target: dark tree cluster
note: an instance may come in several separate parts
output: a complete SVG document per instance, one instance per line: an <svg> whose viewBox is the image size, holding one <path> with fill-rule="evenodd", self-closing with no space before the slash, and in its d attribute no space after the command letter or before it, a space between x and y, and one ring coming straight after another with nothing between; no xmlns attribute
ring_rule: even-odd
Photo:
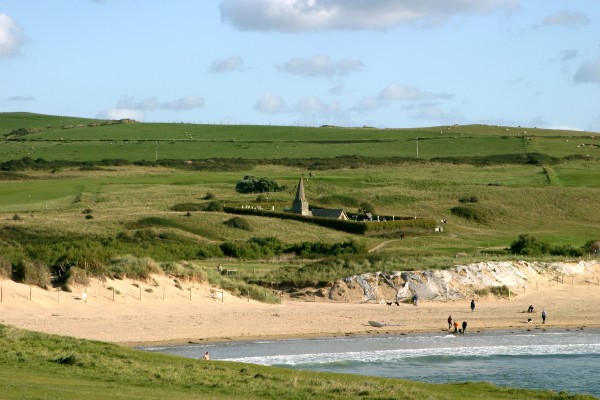
<svg viewBox="0 0 600 400"><path fill-rule="evenodd" d="M248 175L236 184L236 191L242 193L256 193L275 192L280 191L284 188L278 183L276 181L266 177L258 178Z"/></svg>

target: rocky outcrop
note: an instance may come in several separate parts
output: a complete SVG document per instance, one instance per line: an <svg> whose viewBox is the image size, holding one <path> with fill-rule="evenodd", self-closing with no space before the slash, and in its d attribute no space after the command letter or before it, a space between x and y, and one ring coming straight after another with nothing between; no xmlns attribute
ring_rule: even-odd
<svg viewBox="0 0 600 400"><path fill-rule="evenodd" d="M465 265L458 265L446 270L402 271L390 273L379 272L359 275L346 278L336 282L330 291L329 298L333 300L352 300L360 293L363 301L373 301L402 302L410 300L415 293L422 300L444 300L459 299L471 296L478 290L505 286L513 290L527 288L540 279L550 279L563 276L573 276L593 272L596 262L545 263L543 262L507 261L505 262L483 262Z"/></svg>

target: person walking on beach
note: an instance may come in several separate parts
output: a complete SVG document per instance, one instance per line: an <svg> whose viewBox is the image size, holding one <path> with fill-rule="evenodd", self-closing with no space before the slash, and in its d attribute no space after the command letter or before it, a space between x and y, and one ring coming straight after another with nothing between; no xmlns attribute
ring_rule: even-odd
<svg viewBox="0 0 600 400"><path fill-rule="evenodd" d="M463 320L462 325L462 334L465 334L467 326L467 321L465 320Z"/></svg>
<svg viewBox="0 0 600 400"><path fill-rule="evenodd" d="M450 330L452 326L453 322L453 320L451 316L451 314L448 318L448 330Z"/></svg>
<svg viewBox="0 0 600 400"><path fill-rule="evenodd" d="M459 325L457 321L456 320L453 322L454 330L453 332L456 333L458 332L458 327Z"/></svg>
<svg viewBox="0 0 600 400"><path fill-rule="evenodd" d="M470 305L471 311L474 312L475 306L475 301L476 300L472 299Z"/></svg>
<svg viewBox="0 0 600 400"><path fill-rule="evenodd" d="M546 319L547 315L546 311L547 310L543 309L541 314L542 318L542 323L545 324Z"/></svg>

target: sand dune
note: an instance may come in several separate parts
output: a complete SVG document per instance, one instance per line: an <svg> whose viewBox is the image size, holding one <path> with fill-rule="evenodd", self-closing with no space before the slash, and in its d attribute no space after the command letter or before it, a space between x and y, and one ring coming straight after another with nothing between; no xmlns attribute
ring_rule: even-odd
<svg viewBox="0 0 600 400"><path fill-rule="evenodd" d="M332 301L317 297L314 301L294 300L284 297L281 305L271 305L233 296L225 291L223 298L219 297L221 291L199 283L183 283L181 288L177 288L173 279L166 277L156 277L157 286L129 280L94 280L86 287L76 287L71 293L46 290L16 283L8 280L1 280L2 298L0 305L0 323L37 331L131 345L161 342L176 343L242 339L312 336L327 336L384 333L432 332L446 329L449 314L459 321L468 320L468 331L474 332L494 329L535 329L570 328L574 329L600 327L600 264L595 264L592 272L565 278L564 283L559 283L548 278L540 279L527 288L518 289L509 299L490 296L476 299L476 312L471 312L469 306L471 297L459 300L439 301L420 301L418 306L407 304L389 306L385 304ZM369 319L395 325L376 329L368 324ZM545 308L549 316L546 324L542 326L540 312ZM524 312L530 304L536 308L533 314Z"/></svg>

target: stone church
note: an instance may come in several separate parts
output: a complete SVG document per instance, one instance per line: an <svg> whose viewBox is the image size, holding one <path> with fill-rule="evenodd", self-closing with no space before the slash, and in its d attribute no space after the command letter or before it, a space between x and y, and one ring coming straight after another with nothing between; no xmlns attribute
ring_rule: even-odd
<svg viewBox="0 0 600 400"><path fill-rule="evenodd" d="M292 204L292 212L300 215L336 219L348 220L348 216L343 209L332 209L314 208L310 209L305 194L303 177L301 175L297 188L296 194Z"/></svg>

